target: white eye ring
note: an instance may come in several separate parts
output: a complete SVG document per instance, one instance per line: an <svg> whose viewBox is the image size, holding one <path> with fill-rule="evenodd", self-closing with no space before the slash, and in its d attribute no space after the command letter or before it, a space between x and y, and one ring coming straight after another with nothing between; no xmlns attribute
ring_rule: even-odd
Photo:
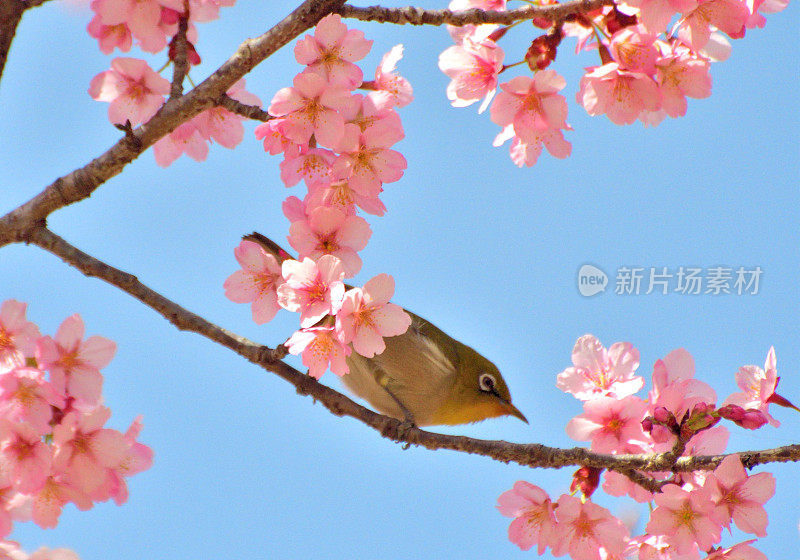
<svg viewBox="0 0 800 560"><path fill-rule="evenodd" d="M495 385L496 381L495 377L491 374L487 373L482 373L479 377L479 387L482 391L491 393L495 391Z"/></svg>

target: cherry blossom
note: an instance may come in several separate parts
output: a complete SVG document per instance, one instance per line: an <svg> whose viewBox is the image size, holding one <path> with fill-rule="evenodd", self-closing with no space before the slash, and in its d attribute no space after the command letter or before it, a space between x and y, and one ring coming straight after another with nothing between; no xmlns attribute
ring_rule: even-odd
<svg viewBox="0 0 800 560"><path fill-rule="evenodd" d="M530 143L536 141L535 134L549 129L566 128L567 105L564 97L557 94L566 84L565 79L552 70L543 70L536 73L533 78L518 76L508 82L500 84L501 91L495 98L490 110L492 121L501 126L512 125L515 133L523 142Z"/></svg>
<svg viewBox="0 0 800 560"><path fill-rule="evenodd" d="M280 307L277 296L277 288L283 281L281 267L274 256L268 253L257 243L244 239L234 251L235 258L242 268L231 275L224 282L225 294L228 299L237 303L252 303L251 309L254 322L258 324L263 324L272 320Z"/></svg>
<svg viewBox="0 0 800 560"><path fill-rule="evenodd" d="M51 381L56 390L62 393L66 392L76 400L75 405L79 407L88 408L94 407L99 403L102 384L102 376L99 370L108 365L116 351L116 343L106 338L95 335L83 340L85 328L80 316L76 314L64 320L56 333L55 339L48 337L41 338L37 343L37 359L41 367L49 371Z"/></svg>
<svg viewBox="0 0 800 560"><path fill-rule="evenodd" d="M583 502L578 498L564 494L558 499L556 514L557 520L552 538L552 552L555 557L568 553L573 560L602 560L609 557L620 557L626 546L626 542L629 537L627 527L606 509L589 501Z"/></svg>
<svg viewBox="0 0 800 560"><path fill-rule="evenodd" d="M628 71L651 75L655 74L656 64L659 53L655 45L657 35L647 32L642 26L634 26L624 28L613 35L609 45L609 51L614 60L618 63L620 68Z"/></svg>
<svg viewBox="0 0 800 560"><path fill-rule="evenodd" d="M35 342L39 335L39 329L34 323L27 320L26 315L27 304L9 298L0 305L0 373L25 364L25 357L34 356Z"/></svg>
<svg viewBox="0 0 800 560"><path fill-rule="evenodd" d="M381 274L369 280L362 288L353 288L346 292L340 309L336 316L336 328L341 334L343 342L352 343L354 351L368 359L385 351L384 337L395 336L405 333L411 323L411 317L400 307L389 302L395 290L394 278L386 274Z"/></svg>
<svg viewBox="0 0 800 560"><path fill-rule="evenodd" d="M542 555L547 547L552 545L552 539L556 521L552 503L546 492L539 487L524 481L517 481L512 488L499 496L497 506L502 515L514 518L509 527L509 540L524 550L529 550L533 545L537 545L538 554Z"/></svg>
<svg viewBox="0 0 800 560"><path fill-rule="evenodd" d="M0 377L0 416L16 422L23 422L31 426L40 434L47 434L50 430L49 423L52 417L52 407L63 408L65 404L63 396L57 393L50 383L44 377L44 372L36 368L28 367L18 367Z"/></svg>
<svg viewBox="0 0 800 560"><path fill-rule="evenodd" d="M115 48L117 48L124 52L128 52L132 45L132 37L129 27L124 23L120 23L112 25L107 25L102 22L102 17L97 13L87 26L87 31L89 35L97 39L101 52L108 55L112 53Z"/></svg>
<svg viewBox="0 0 800 560"><path fill-rule="evenodd" d="M344 126L344 132L341 140L336 149L340 154L333 165L333 171L337 178L348 179L350 188L367 197L374 198L380 193L381 185L399 180L407 166L405 158L398 152L388 148L404 137L401 129L369 127L363 133L358 126L349 123Z"/></svg>
<svg viewBox="0 0 800 560"><path fill-rule="evenodd" d="M344 133L344 120L338 110L351 103L349 89L331 84L323 76L307 70L294 77L293 86L281 89L274 96L268 110L272 116L285 117L284 132L287 138L298 144L307 144L313 134L319 144L329 147L335 147Z"/></svg>
<svg viewBox="0 0 800 560"><path fill-rule="evenodd" d="M320 378L329 366L334 374L341 376L348 373L349 369L346 363L346 358L351 352L350 348L341 341L333 326L319 326L321 327L306 328L296 332L289 338L285 344L290 353L297 355L302 354L302 363L309 368L309 375L316 378Z"/></svg>
<svg viewBox="0 0 800 560"><path fill-rule="evenodd" d="M690 553L695 545L704 551L719 542L721 537L721 525L714 517L715 504L709 493L702 488L687 490L673 484L666 484L654 498L657 507L652 513L645 530L651 534L664 536L666 541L680 554Z"/></svg>
<svg viewBox="0 0 800 560"><path fill-rule="evenodd" d="M300 312L300 323L303 328L311 327L327 315L337 313L341 305L345 290L342 280L345 274L341 260L331 255L323 255L316 261L306 257L302 262L290 259L283 262L282 271L285 282L278 287L277 295L280 305L290 311Z"/></svg>
<svg viewBox="0 0 800 560"><path fill-rule="evenodd" d="M608 397L597 397L584 403L584 413L570 420L566 429L568 435L574 439L582 441L591 440L591 450L600 453L637 453L642 451L649 439L642 429L642 422L647 409L647 403L632 395L619 399Z"/></svg>
<svg viewBox="0 0 800 560"><path fill-rule="evenodd" d="M257 139L262 140L265 151L271 155L276 155L292 149L297 149L298 145L286 136L286 130L289 125L287 119L283 118L275 118L259 125L255 129L255 135Z"/></svg>
<svg viewBox="0 0 800 560"><path fill-rule="evenodd" d="M178 157L184 153L196 161L203 161L208 157L209 147L195 120L193 119L180 125L173 131L156 142L153 147L156 163L163 168L172 164Z"/></svg>
<svg viewBox="0 0 800 560"><path fill-rule="evenodd" d="M634 123L642 111L656 111L661 107L660 96L656 82L645 74L623 70L617 62L610 62L601 66L587 69L587 73L581 78L580 89L577 95L577 100L592 117L605 113L613 123L620 125Z"/></svg>
<svg viewBox="0 0 800 560"><path fill-rule="evenodd" d="M302 178L310 188L330 182L332 165L336 158L336 153L323 148L309 148L301 147L297 154L291 155L287 151L285 160L280 163L281 178L287 187L295 186Z"/></svg>
<svg viewBox="0 0 800 560"><path fill-rule="evenodd" d="M403 55L403 45L399 44L394 46L389 52L385 53L375 72L375 78L371 85L374 90L369 92L368 97L375 99L379 105L390 107L394 106L403 107L413 101L413 89L408 80L396 73L396 66Z"/></svg>
<svg viewBox="0 0 800 560"><path fill-rule="evenodd" d="M750 13L745 3L739 0L694 0L690 9L684 11L683 16L678 25L678 36L696 51L702 49L708 42L713 26L733 38L743 37L746 23L750 17Z"/></svg>
<svg viewBox="0 0 800 560"><path fill-rule="evenodd" d="M92 79L88 92L95 100L109 102L108 117L113 124L123 124L129 120L133 126L147 121L154 115L164 102L164 96L170 92L170 85L168 81L153 71L145 61L126 57L119 57L112 60L111 69L99 74Z"/></svg>
<svg viewBox="0 0 800 560"><path fill-rule="evenodd" d="M686 115L687 104L686 97L703 98L710 96L712 81L709 73L709 62L684 50L678 50L669 55L661 57L657 62L657 79L660 89L662 100L662 110L672 118Z"/></svg>
<svg viewBox="0 0 800 560"><path fill-rule="evenodd" d="M439 69L452 79L447 88L447 96L454 107L468 106L484 97L485 100L478 112L483 112L493 97L497 87L499 74L503 67L504 51L492 40L488 38L478 39L470 35L466 35L460 44L449 47L439 55Z"/></svg>
<svg viewBox="0 0 800 560"><path fill-rule="evenodd" d="M338 208L318 207L310 211L309 218L292 222L290 229L289 242L299 253L301 258L309 257L317 259L326 254L335 256L341 260L346 277L352 277L361 269L362 261L356 253L365 247L371 234L369 226L363 218L356 216L348 216Z"/></svg>
<svg viewBox="0 0 800 560"><path fill-rule="evenodd" d="M294 53L298 63L306 65L312 70L323 76L331 83L338 83L346 86L350 89L357 87L361 84L363 76L361 69L353 63L366 56L371 48L373 41L365 39L363 32L356 30L348 30L338 14L329 14L320 20L316 27L313 35L309 34L295 44Z"/></svg>
<svg viewBox="0 0 800 560"><path fill-rule="evenodd" d="M776 485L775 477L771 473L763 472L748 476L737 454L727 456L706 479L705 486L717 506L714 513L721 524L727 527L732 519L739 529L761 537L766 536L767 514L763 506L774 494Z"/></svg>
<svg viewBox="0 0 800 560"><path fill-rule="evenodd" d="M754 409L761 412L772 426L779 427L781 423L771 416L768 411L770 400L775 393L778 381L775 349L771 347L767 355L763 369L755 365L742 366L736 373L736 383L743 391L730 395L723 403L723 407L730 404L737 405L745 409Z"/></svg>
<svg viewBox="0 0 800 560"><path fill-rule="evenodd" d="M617 342L607 350L594 335L584 335L577 340L572 352L572 366L557 375L557 387L563 391L570 393L580 400L588 400L600 396L610 396L620 398L634 394L641 389L644 383L643 377L633 375L639 364L639 351L628 342Z"/></svg>

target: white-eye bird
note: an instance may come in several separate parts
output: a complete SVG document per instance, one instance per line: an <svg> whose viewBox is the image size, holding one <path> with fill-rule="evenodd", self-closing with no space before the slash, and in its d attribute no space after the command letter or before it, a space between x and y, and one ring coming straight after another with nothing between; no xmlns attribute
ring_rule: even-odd
<svg viewBox="0 0 800 560"><path fill-rule="evenodd" d="M509 390L505 381L495 365L472 348L454 339L426 320L406 310L413 320L405 334L385 338L386 350L369 359L353 351L346 359L350 372L342 377L343 382L353 393L362 398L383 414L421 426L471 423L494 417L512 415L528 423L526 417L512 404ZM279 246L261 234L253 233L243 238L258 243L280 263L291 256Z"/></svg>

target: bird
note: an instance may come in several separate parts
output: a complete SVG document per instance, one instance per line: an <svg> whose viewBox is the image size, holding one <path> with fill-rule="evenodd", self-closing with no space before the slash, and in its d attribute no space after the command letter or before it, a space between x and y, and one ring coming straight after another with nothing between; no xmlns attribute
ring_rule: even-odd
<svg viewBox="0 0 800 560"><path fill-rule="evenodd" d="M512 416L528 423L526 417L512 402L508 386L496 365L472 348L453 338L425 319L405 309L411 318L411 324L404 334L385 338L386 349L370 359L352 351L346 360L350 372L341 377L344 385L353 393L366 401L380 413L415 426L450 425L472 423L495 417ZM261 234L255 232L242 238L255 242L276 258L279 263L292 257L276 243Z"/></svg>

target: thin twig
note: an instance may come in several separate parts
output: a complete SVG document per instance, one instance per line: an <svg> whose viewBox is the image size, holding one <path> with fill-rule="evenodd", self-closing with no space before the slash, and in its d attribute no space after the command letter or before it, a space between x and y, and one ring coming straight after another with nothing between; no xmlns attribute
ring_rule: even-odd
<svg viewBox="0 0 800 560"><path fill-rule="evenodd" d="M447 9L435 10L428 10L416 7L388 8L379 6L359 7L346 4L336 11L343 17L382 23L441 26L445 24L457 26L472 24L486 24L490 23L508 25L518 21L533 19L547 19L551 21L563 20L567 15L577 13L587 13L600 8L605 5L612 4L612 0L574 0L563 3L541 6L531 6L505 11L497 11L474 9L462 11L452 11Z"/></svg>
<svg viewBox="0 0 800 560"><path fill-rule="evenodd" d="M263 346L220 327L185 309L141 283L135 276L115 268L81 251L47 229L41 226L30 232L29 241L59 257L88 276L99 278L119 288L159 313L179 329L197 333L232 350L246 359L279 376L293 385L299 394L312 396L335 415L353 417L379 432L382 436L394 441L433 449L445 449L486 456L502 462L512 462L531 467L556 468L571 466L588 466L619 471L639 484L648 484L643 477L630 473L635 470L648 472L669 471L681 472L714 469L726 455L682 457L676 461L670 453L654 455L610 455L594 453L584 448L560 449L537 444L525 444L486 440L428 432L415 427L410 428L401 421L374 412L281 361L286 352L284 347L273 349ZM800 444L767 450L740 452L741 460L749 467L763 463L800 461Z"/></svg>
<svg viewBox="0 0 800 560"><path fill-rule="evenodd" d="M178 31L172 40L171 50L173 65L173 76L171 84L170 96L170 100L178 98L183 95L183 81L188 71L189 65L187 54L187 36L189 14L188 13L188 2L184 2L186 12L179 17Z"/></svg>
<svg viewBox="0 0 800 560"><path fill-rule="evenodd" d="M314 26L323 17L343 4L345 0L306 0L288 16L264 34L254 39L246 40L229 59L210 76L190 92L165 104L151 120L134 130L135 140L127 137L120 140L104 153L81 168L59 178L32 199L0 218L0 247L9 243L23 241L30 236L31 232L55 210L89 197L98 186L121 172L124 167L136 158L146 149L181 124L213 105L218 98L253 68L307 29Z"/></svg>

